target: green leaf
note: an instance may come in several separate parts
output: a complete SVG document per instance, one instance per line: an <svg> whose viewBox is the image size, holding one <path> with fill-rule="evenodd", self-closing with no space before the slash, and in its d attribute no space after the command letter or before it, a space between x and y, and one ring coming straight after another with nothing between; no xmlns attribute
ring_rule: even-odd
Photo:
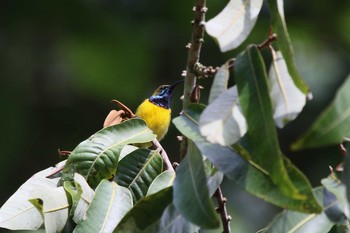
<svg viewBox="0 0 350 233"><path fill-rule="evenodd" d="M288 175L284 166L282 155L280 149L274 122L272 115L272 109L267 80L267 76L264 63L259 51L256 46L250 46L247 50L239 55L235 62L235 77L239 95L239 100L248 125L247 137L251 143L251 147L255 149L251 153L251 160L259 166L268 172L269 176L276 185L285 195L295 199L301 199L305 198L297 189L293 184Z"/></svg>
<svg viewBox="0 0 350 233"><path fill-rule="evenodd" d="M173 204L176 208L187 220L203 228L215 228L219 226L218 217L211 202L208 191L206 175L204 171L201 153L193 143L189 139L188 144L187 155L176 170L177 175L173 184L174 192Z"/></svg>
<svg viewBox="0 0 350 233"><path fill-rule="evenodd" d="M144 231L142 232L145 233L159 233L163 232L170 233L189 233L198 232L199 228L199 227L191 223L182 217L181 215L171 203L164 211L163 215L162 216L157 222L153 224Z"/></svg>
<svg viewBox="0 0 350 233"><path fill-rule="evenodd" d="M350 143L347 142L345 146L346 149L345 160L343 165L344 169L342 176L342 181L346 187L346 195L348 200L350 200Z"/></svg>
<svg viewBox="0 0 350 233"><path fill-rule="evenodd" d="M223 93L212 103L207 106L200 118L199 125L201 134L210 142L213 143L217 143L224 146L226 145L228 146L233 144L236 142L246 133L247 129L246 121L240 110L240 106L238 98L237 87L233 86Z"/></svg>
<svg viewBox="0 0 350 233"><path fill-rule="evenodd" d="M132 197L130 191L126 188L120 186L114 182L110 182L106 180L103 180L96 189L95 195L88 209L86 219L80 222L75 229L73 233L87 233L104 232L108 233L112 232L121 220L132 207L133 205Z"/></svg>
<svg viewBox="0 0 350 233"><path fill-rule="evenodd" d="M221 51L224 52L231 50L238 47L248 36L253 28L256 22L257 18L262 6L263 0L247 0L243 1L239 0L230 0L226 7L215 17L207 22L205 27L208 34L213 37L218 41Z"/></svg>
<svg viewBox="0 0 350 233"><path fill-rule="evenodd" d="M222 182L224 177L222 172L218 171L213 175L208 177L208 181L207 183L209 191L209 195L210 197L214 195L215 192L219 187Z"/></svg>
<svg viewBox="0 0 350 233"><path fill-rule="evenodd" d="M344 218L348 218L350 217L349 212L349 205L346 194L346 188L344 184L338 179L333 175L330 175L330 176L326 178L321 180L322 185L330 192L336 197L334 198L338 201L337 207L333 212L332 210L334 209L329 209L332 211L326 212L326 213L330 219L336 222L339 222L344 216ZM336 216L331 216L331 214L334 214L334 211ZM329 205L325 202L325 206Z"/></svg>
<svg viewBox="0 0 350 233"><path fill-rule="evenodd" d="M288 72L287 68L286 63L281 52L279 51L275 52L272 47L271 50L273 59L271 67L269 73L270 95L272 102L274 111L273 116L276 124L279 128L283 128L286 123L295 119L302 110L305 105L306 101L306 97L295 85L291 77Z"/></svg>
<svg viewBox="0 0 350 233"><path fill-rule="evenodd" d="M62 163L58 163L55 167L51 167L39 172L34 175L23 184L3 205L0 210L0 227L9 229L14 230L36 230L40 228L43 224L43 219L40 213L33 205L29 200L35 198L34 193L38 188L56 188L59 180L59 178L50 179L46 178L53 171L58 167L60 167Z"/></svg>
<svg viewBox="0 0 350 233"><path fill-rule="evenodd" d="M198 121L201 114L205 107L199 104L191 104L182 115L173 119L173 122L182 134L193 141L204 156L205 156L222 172L229 178L233 180L244 189L254 195L278 206L304 212L320 212L321 208L314 198L311 188L311 186L305 176L292 164L285 157L284 161L288 174L299 189L307 198L304 200L297 200L284 195L276 186L264 171L252 163L245 160L234 151L233 148L216 144L212 144L206 141L201 135L198 128ZM241 154L246 154L245 158L249 160L250 154L242 147L237 151Z"/></svg>
<svg viewBox="0 0 350 233"><path fill-rule="evenodd" d="M283 4L283 0L267 0L271 11L271 22L273 30L277 35L277 39L276 43L284 58L287 66L288 72L292 78L295 84L305 95L309 95L309 88L305 82L300 76L296 68L294 61L294 54L287 28L284 16Z"/></svg>
<svg viewBox="0 0 350 233"><path fill-rule="evenodd" d="M174 180L176 176L175 172L167 170L157 176L151 184L148 190L147 195L147 196L155 193L165 188L172 186Z"/></svg>
<svg viewBox="0 0 350 233"><path fill-rule="evenodd" d="M208 104L210 104L216 99L223 93L227 90L227 88L229 77L229 66L226 62L225 64L220 67L220 68L216 73L212 84L211 87L209 95Z"/></svg>
<svg viewBox="0 0 350 233"><path fill-rule="evenodd" d="M350 135L350 91L349 93L350 85L350 74L346 80L343 84L338 90L335 98L333 101L322 113L315 121L312 125L296 142L292 144L292 150L298 150L308 148L312 148L329 145L340 143L344 138Z"/></svg>
<svg viewBox="0 0 350 233"><path fill-rule="evenodd" d="M113 232L116 233L135 233L140 232L155 222L161 217L164 210L172 201L172 187L168 187L158 192L145 197L138 202L136 204L125 216L117 227Z"/></svg>
<svg viewBox="0 0 350 233"><path fill-rule="evenodd" d="M150 185L155 179L162 171L163 167L163 161L161 155L157 151L153 151L146 149L139 149L132 152L125 157L119 162L115 179L116 182L120 185L128 188L131 192L135 203L141 199L146 195Z"/></svg>
<svg viewBox="0 0 350 233"><path fill-rule="evenodd" d="M142 119L130 119L120 124L107 127L99 131L86 140L80 143L73 151L69 157L64 170L63 181L72 180L75 171L82 174L93 188L97 186L102 179L109 179L115 176L115 171L117 167L120 152L125 145L133 143L144 143L153 140L155 136Z"/></svg>
<svg viewBox="0 0 350 233"><path fill-rule="evenodd" d="M65 181L63 185L64 190L67 192L70 199L69 204L71 201L70 208L70 215L73 215L77 207L79 201L81 197L82 191L82 190L81 186L77 183L73 181Z"/></svg>
<svg viewBox="0 0 350 233"><path fill-rule="evenodd" d="M45 187L41 186L36 188L33 192L31 200L35 199L35 203L36 202L42 203L42 208L39 209L44 217L44 222L45 232L52 233L61 232L66 224L68 219L69 211L69 204L67 198L66 193L63 187Z"/></svg>
<svg viewBox="0 0 350 233"><path fill-rule="evenodd" d="M74 182L81 188L82 192L79 200L78 200L76 208L74 212L73 219L75 223L78 223L86 217L86 213L95 193L93 189L88 185L84 177L77 173L75 173L74 178Z"/></svg>
<svg viewBox="0 0 350 233"><path fill-rule="evenodd" d="M334 223L328 219L327 215L323 212L320 214L306 214L294 211L286 210L276 217L265 232L272 233L276 233L285 232L292 233L296 232L301 233L308 233L312 232L323 233L327 233L333 227ZM317 188L315 191L315 195L320 203L323 203L323 196L324 188Z"/></svg>

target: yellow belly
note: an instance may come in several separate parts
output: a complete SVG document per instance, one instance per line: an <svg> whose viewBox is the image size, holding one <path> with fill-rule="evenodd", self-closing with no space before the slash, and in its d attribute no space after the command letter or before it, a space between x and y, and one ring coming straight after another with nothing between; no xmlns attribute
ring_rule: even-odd
<svg viewBox="0 0 350 233"><path fill-rule="evenodd" d="M170 124L171 114L171 110L160 107L152 103L147 99L137 108L136 113L136 115L143 119L147 124L150 129L157 135L157 139L160 140L164 137L168 130Z"/></svg>

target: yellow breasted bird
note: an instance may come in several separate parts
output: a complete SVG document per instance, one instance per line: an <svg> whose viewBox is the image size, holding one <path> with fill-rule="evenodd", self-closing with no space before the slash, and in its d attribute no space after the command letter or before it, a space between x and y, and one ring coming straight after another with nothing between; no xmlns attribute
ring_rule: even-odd
<svg viewBox="0 0 350 233"><path fill-rule="evenodd" d="M164 137L168 130L170 124L171 116L171 112L170 103L175 86L184 81L181 80L171 85L162 85L156 89L152 96L142 102L137 109L135 115L140 117L146 122L148 127L157 135L157 139L160 140Z"/></svg>

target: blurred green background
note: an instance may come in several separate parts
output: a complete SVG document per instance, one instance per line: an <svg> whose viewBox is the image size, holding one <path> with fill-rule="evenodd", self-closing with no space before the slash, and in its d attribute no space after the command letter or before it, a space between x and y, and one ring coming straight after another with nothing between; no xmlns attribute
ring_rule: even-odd
<svg viewBox="0 0 350 233"><path fill-rule="evenodd" d="M33 1L0 0L0 98L1 102L0 141L0 201L1 205L32 175L64 159L57 155L57 149L72 150L80 142L101 128L104 118L113 107L109 100L118 99L133 109L160 84L171 83L181 78L181 71L185 69L187 54L185 46L190 40L193 1L119 0L52 1L38 0ZM288 151L289 144L306 129L333 97L336 89L350 72L350 0L318 1L308 1L285 1L285 13L290 34L294 47L298 69L311 88L314 96L298 119L279 132L282 149L309 178L313 186L320 185L320 179L328 175L328 165L335 167L342 159L336 147L331 147L294 153ZM223 190L229 201L229 209L233 217L232 230L236 233L254 232L267 224L278 209L244 192L229 181L225 181ZM207 65L219 66L229 58L235 56L241 49L222 54L212 39L206 36L201 61ZM268 35L269 10L265 5L261 12L258 22L252 34L241 48L250 43L261 43ZM174 161L178 161L177 130L172 126L169 133L162 143ZM212 18L226 5L226 0L208 0L208 19ZM173 98L173 117L181 111L180 88ZM200 84L206 87L201 101L205 102L211 80L199 80Z"/></svg>

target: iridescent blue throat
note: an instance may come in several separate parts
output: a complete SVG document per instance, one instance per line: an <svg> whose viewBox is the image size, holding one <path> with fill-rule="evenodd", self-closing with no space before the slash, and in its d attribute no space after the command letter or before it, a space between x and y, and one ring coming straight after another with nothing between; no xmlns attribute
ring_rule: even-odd
<svg viewBox="0 0 350 233"><path fill-rule="evenodd" d="M152 95L149 99L150 102L158 106L162 107L166 109L169 109L170 107L170 102L172 95L173 89L167 88L166 88L160 92L160 93L156 95Z"/></svg>

